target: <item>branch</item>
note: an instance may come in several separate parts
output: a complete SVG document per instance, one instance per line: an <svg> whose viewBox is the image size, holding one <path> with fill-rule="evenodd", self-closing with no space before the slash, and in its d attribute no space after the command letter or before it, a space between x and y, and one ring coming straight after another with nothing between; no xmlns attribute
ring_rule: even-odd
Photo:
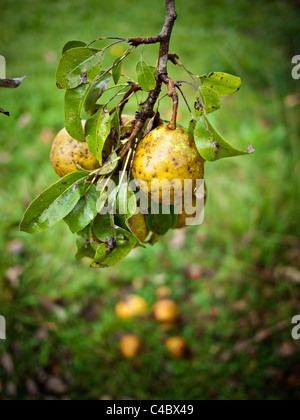
<svg viewBox="0 0 300 420"><path fill-rule="evenodd" d="M170 126L176 128L176 119L178 103L178 96L174 87L174 92L170 83L171 79L168 78L167 66L169 57L169 48L170 40L175 21L177 17L175 6L175 0L166 0L166 12L165 21L161 32L157 37L141 38L128 38L127 41L128 42L135 47L142 44L147 44L160 43L157 71L156 74L156 88L150 92L146 101L143 105L141 111L137 113L137 115L132 127L132 132L125 147L119 157L123 160L129 149L133 147L135 140L148 118L152 118L154 113L153 110L155 104L160 94L163 82L167 84L169 93L173 99L174 106L173 107L173 117L170 123Z"/></svg>
<svg viewBox="0 0 300 420"><path fill-rule="evenodd" d="M0 88L16 88L22 83L26 76L24 76L24 77L12 79L1 79L0 77Z"/></svg>
<svg viewBox="0 0 300 420"><path fill-rule="evenodd" d="M129 83L131 84L131 88L127 91L122 100L114 107L113 107L109 113L111 115L119 108L121 109L128 101L132 94L140 90L142 90L141 89L138 84L134 83Z"/></svg>
<svg viewBox="0 0 300 420"><path fill-rule="evenodd" d="M166 75L162 75L162 79L165 84L167 85L168 89L168 96L172 98L173 102L173 113L172 118L168 126L170 129L175 130L177 125L176 122L177 122L178 102L179 102L178 95L176 89L176 82L175 82L167 76Z"/></svg>
<svg viewBox="0 0 300 420"><path fill-rule="evenodd" d="M4 110L4 109L0 107L0 113L1 113L7 116L10 116L9 112Z"/></svg>

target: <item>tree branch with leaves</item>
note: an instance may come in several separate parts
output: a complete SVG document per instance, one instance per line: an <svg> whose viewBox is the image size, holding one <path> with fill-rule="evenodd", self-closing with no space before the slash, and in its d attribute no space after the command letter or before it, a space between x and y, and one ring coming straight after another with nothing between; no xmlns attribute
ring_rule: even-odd
<svg viewBox="0 0 300 420"><path fill-rule="evenodd" d="M76 234L77 259L86 256L92 258L92 267L100 268L113 266L126 257L134 247L155 243L156 239L172 228L184 226L185 216L180 222L174 201L169 204L170 214L162 213L160 201L158 213L153 211L146 198L145 215L137 212L138 200L131 183L138 184L137 175L146 173L146 168L137 169L137 159L147 159L144 166L151 166L163 151L165 144L172 159L171 165L175 176L179 166L186 169L187 179L203 178L203 161L216 161L223 158L247 154L255 151L250 144L246 152L235 149L217 132L208 119L208 115L221 107L220 97L235 93L240 89L241 81L239 77L219 72L211 72L198 76L191 72L180 60L178 55L169 51L170 41L176 18L175 0L166 0L165 22L159 35L151 37L116 38L111 36L98 38L88 44L81 41L70 41L64 46L56 75L56 84L59 89L65 89L65 129L58 134L52 147L51 162L55 170L62 178L34 200L27 210L21 223L21 230L31 233L39 233L49 228L62 219L66 221L72 233ZM149 65L142 59L136 64L136 80L123 73L123 63L141 46L145 47L151 44L159 44L158 62L156 66ZM104 55L111 47L122 43L129 46L107 69L103 69ZM191 115L191 121L187 130L178 125L179 92ZM160 100L166 96L170 97L172 104L172 116L170 121L165 121L158 112ZM168 71L169 62L180 67L189 79L173 80ZM138 97L138 108L134 116L128 117L124 112L127 103L134 97ZM184 85L192 86L196 92L191 104L184 92ZM145 147L154 142L160 141L155 158ZM113 41L108 45L100 49L94 46L102 41ZM140 93L147 93L146 101L141 100ZM163 166L163 170L170 175L169 167ZM83 121L84 111L88 115L87 122ZM110 91L115 92L104 101ZM156 172L150 178L158 177ZM123 203L125 196L126 201L125 210ZM193 197L197 194L194 188ZM165 85L166 93L162 92Z"/></svg>

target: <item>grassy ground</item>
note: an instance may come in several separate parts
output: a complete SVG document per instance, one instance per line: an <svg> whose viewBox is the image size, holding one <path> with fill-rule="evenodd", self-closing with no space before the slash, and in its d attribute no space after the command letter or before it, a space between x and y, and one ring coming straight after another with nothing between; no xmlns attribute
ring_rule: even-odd
<svg viewBox="0 0 300 420"><path fill-rule="evenodd" d="M297 2L273 1L219 0L203 5L198 1L178 2L178 19L170 47L193 72L226 71L243 77L243 87L239 93L223 102L222 109L211 118L225 137L238 147L245 148L250 141L256 150L256 154L206 165L206 173L209 195L204 225L183 231L169 233L155 247L136 251L116 268L102 271L90 270L86 261L74 262L74 240L63 222L36 238L18 232L18 224L27 205L36 195L57 179L49 163L49 152L53 135L63 126L63 94L55 87L55 72L61 48L70 39L92 40L100 36L117 36L150 35L158 33L162 24L164 5L162 0L152 0L151 8L145 7L145 2L89 0L85 1L31 1L20 9L18 0L0 1L1 55L6 56L8 77L28 76L20 89L0 91L0 105L11 112L10 119L2 115L0 125L0 239L1 253L0 276L0 314L7 318L7 341L0 341L0 398L34 398L63 397L85 399L98 398L172 399L299 399L300 385L299 343L291 339L291 318L299 313L300 300L299 285L300 242L299 237L299 82L291 78L291 58L300 51L299 25L300 11ZM180 305L181 319L177 327L167 330L156 323L151 315L151 306L156 300L156 289L162 285L169 286L172 298ZM145 297L149 306L149 314L139 320L121 321L114 316L114 305L129 292ZM123 332L133 332L140 336L144 344L143 353L133 361L123 361L118 352L118 340ZM163 344L166 338L178 334L186 338L191 352L185 360L176 361L167 354ZM151 46L144 52L146 61L155 65L157 49ZM126 70L133 74L138 54L126 63ZM188 121L188 114L182 104L181 117L183 125ZM161 108L167 118L170 106L166 100ZM109 60L119 53L116 49ZM180 73L172 69L175 78ZM127 108L134 112L134 105Z"/></svg>

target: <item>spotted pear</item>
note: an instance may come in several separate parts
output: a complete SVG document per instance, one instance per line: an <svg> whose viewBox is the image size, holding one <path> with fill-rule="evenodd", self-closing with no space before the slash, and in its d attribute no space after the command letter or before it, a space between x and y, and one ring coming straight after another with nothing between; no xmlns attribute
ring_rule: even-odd
<svg viewBox="0 0 300 420"><path fill-rule="evenodd" d="M175 204L181 202L184 192L184 180L191 180L193 191L197 186L197 180L202 180L204 176L204 162L197 149L193 138L185 129L180 126L173 130L165 125L161 125L153 130L142 139L138 145L135 156L133 161L132 172L137 184L145 195L148 195L149 199L161 204Z"/></svg>

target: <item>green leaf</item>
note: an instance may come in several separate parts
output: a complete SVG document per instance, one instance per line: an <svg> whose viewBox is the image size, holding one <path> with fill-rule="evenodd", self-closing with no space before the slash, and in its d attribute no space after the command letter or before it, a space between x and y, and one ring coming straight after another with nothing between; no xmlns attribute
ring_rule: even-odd
<svg viewBox="0 0 300 420"><path fill-rule="evenodd" d="M106 76L102 71L103 76L102 77L100 72L100 79L94 82L91 86L91 88L85 100L84 107L87 112L95 110L94 109L94 107L99 98L102 96L106 89L111 79L111 75L110 74L106 74Z"/></svg>
<svg viewBox="0 0 300 420"><path fill-rule="evenodd" d="M41 232L51 227L67 216L74 208L84 193L85 186L84 181L90 175L86 172L82 171L78 171L70 174L61 179L46 190L33 201L26 211L20 226L21 231L33 234Z"/></svg>
<svg viewBox="0 0 300 420"><path fill-rule="evenodd" d="M129 188L127 182L124 182L120 187L116 203L116 208L118 215L120 215L125 222L135 214L137 207L137 205L135 195L133 191Z"/></svg>
<svg viewBox="0 0 300 420"><path fill-rule="evenodd" d="M157 67L152 66L148 66L148 67L152 73L154 78L156 77L157 69Z"/></svg>
<svg viewBox="0 0 300 420"><path fill-rule="evenodd" d="M203 84L207 87L214 90L218 95L223 96L227 96L236 92L240 89L241 85L241 78L225 73L217 72L213 72L208 74L205 74L199 77Z"/></svg>
<svg viewBox="0 0 300 420"><path fill-rule="evenodd" d="M145 62L141 61L137 64L136 70L137 74L137 81L142 90L146 91L147 92L155 89L156 85L155 75L153 69L155 68L148 66Z"/></svg>
<svg viewBox="0 0 300 420"><path fill-rule="evenodd" d="M166 234L167 233L169 229L173 228L175 223L174 216L175 218L174 213L172 210L172 206L164 206L160 205L159 208L159 214L150 214L146 219L148 227L150 231L157 235L161 236ZM168 214L163 214L163 213L167 213Z"/></svg>
<svg viewBox="0 0 300 420"><path fill-rule="evenodd" d="M86 185L86 190L83 195L69 215L64 219L70 229L72 233L76 233L82 230L89 225L92 220L96 217L97 213L96 204L99 197L99 194L96 189L96 186L88 182Z"/></svg>
<svg viewBox="0 0 300 420"><path fill-rule="evenodd" d="M64 105L65 111L65 127L70 136L75 139L79 141L86 141L83 127L81 119L81 115L84 103L89 92L92 86L83 84L74 89L67 90L65 94L65 101Z"/></svg>
<svg viewBox="0 0 300 420"><path fill-rule="evenodd" d="M81 47L82 48L73 48L68 50L62 57L59 64L56 76L56 82L58 87L64 89L72 89L84 83L92 82L97 76L101 68L103 57L102 51L95 50Z"/></svg>
<svg viewBox="0 0 300 420"><path fill-rule="evenodd" d="M115 145L118 145L120 141L121 130L120 123L120 111L121 110L117 109L111 118L111 126L112 130L111 131L111 135L114 141Z"/></svg>
<svg viewBox="0 0 300 420"><path fill-rule="evenodd" d="M113 153L105 162L103 166L99 171L99 175L106 175L112 173L117 167L119 163L118 156L116 153Z"/></svg>
<svg viewBox="0 0 300 420"><path fill-rule="evenodd" d="M94 257L94 261L92 263L91 267L94 268L108 268L108 265L104 263L105 260L109 252L109 248L107 244L104 243L99 245L96 251L96 253ZM116 237L111 237L114 238Z"/></svg>
<svg viewBox="0 0 300 420"><path fill-rule="evenodd" d="M193 120L190 121L188 129L188 133L194 138L194 133L197 122L197 121L193 119Z"/></svg>
<svg viewBox="0 0 300 420"><path fill-rule="evenodd" d="M197 123L195 130L195 140L197 148L200 154L204 160L211 161L215 161L224 158L238 156L247 154L255 152L250 143L249 146L248 151L244 152L236 149L232 147L229 143L225 141L221 135L215 130L206 117L201 117Z"/></svg>
<svg viewBox="0 0 300 420"><path fill-rule="evenodd" d="M204 104L206 114L209 114L216 111L221 108L221 103L219 95L214 91L211 89L204 87L200 87L199 90L201 94L201 98L199 94L196 95L195 107L194 105L195 111L197 116L201 116L204 115L204 111L203 106Z"/></svg>
<svg viewBox="0 0 300 420"><path fill-rule="evenodd" d="M104 242L106 242L112 235L113 237L115 233L112 225L111 222L109 214L104 214L106 215L97 215L93 223L92 228L95 235L99 241Z"/></svg>
<svg viewBox="0 0 300 420"><path fill-rule="evenodd" d="M95 219L94 226L94 232L98 239L103 242L98 247L95 258L92 264L92 268L104 268L113 266L117 264L125 258L137 244L137 240L135 238L130 232L115 225L112 228L109 215L101 215Z"/></svg>
<svg viewBox="0 0 300 420"><path fill-rule="evenodd" d="M70 41L65 44L62 51L62 54L64 54L69 50L75 48L82 47L86 47L87 44L81 41L72 40L74 41Z"/></svg>
<svg viewBox="0 0 300 420"><path fill-rule="evenodd" d="M143 243L134 235L128 222L129 219L136 213L137 207L136 197L134 193L131 189L127 187L127 183L125 183L126 189L124 189L123 192L121 187L120 192L117 198L116 209L117 214L115 214L115 223L120 227L131 232L134 237L139 244L143 247L145 247Z"/></svg>
<svg viewBox="0 0 300 420"><path fill-rule="evenodd" d="M112 74L115 85L117 85L120 79L122 71L122 60L119 64L118 61L124 56L120 56L115 60L114 65L117 63L118 63L112 70Z"/></svg>
<svg viewBox="0 0 300 420"><path fill-rule="evenodd" d="M104 111L101 107L86 123L85 129L86 139L90 150L96 157L102 166L102 153L105 142L110 133L111 127L111 119L109 113Z"/></svg>
<svg viewBox="0 0 300 420"><path fill-rule="evenodd" d="M89 258L94 259L95 254L95 250L93 249L91 245L92 241L90 238L90 231L89 227L86 228L76 234L76 241L77 251L75 257L76 260L79 260L85 257Z"/></svg>
<svg viewBox="0 0 300 420"><path fill-rule="evenodd" d="M111 203L115 200L117 189L115 182L112 180L100 180L97 185L97 192L98 190L100 195L97 204L97 210L99 214L103 211L104 213L104 208L107 202ZM105 208L105 211L107 211L107 208Z"/></svg>

